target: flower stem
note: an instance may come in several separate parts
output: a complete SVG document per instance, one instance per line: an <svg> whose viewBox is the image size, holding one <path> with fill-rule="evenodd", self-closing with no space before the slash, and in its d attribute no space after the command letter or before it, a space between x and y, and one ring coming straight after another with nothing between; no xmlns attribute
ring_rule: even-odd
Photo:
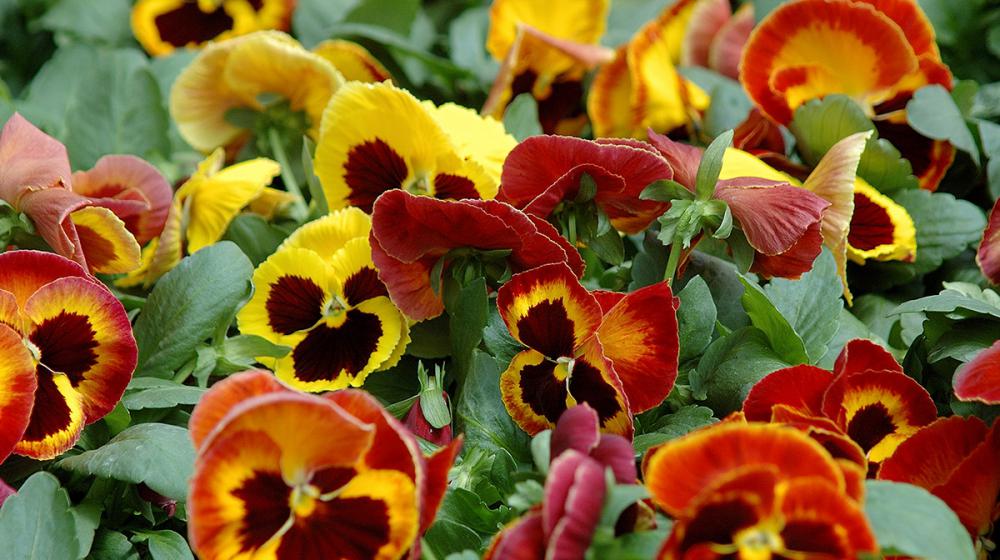
<svg viewBox="0 0 1000 560"><path fill-rule="evenodd" d="M295 176L279 137L277 130L273 128L268 131L268 138L272 154L279 164L281 168L281 177L287 191L296 197L295 206L298 214L303 214L307 211L301 188Z"/></svg>
<svg viewBox="0 0 1000 560"><path fill-rule="evenodd" d="M681 241L675 238L671 244L668 259L663 278L671 287L673 282L681 253Z"/></svg>

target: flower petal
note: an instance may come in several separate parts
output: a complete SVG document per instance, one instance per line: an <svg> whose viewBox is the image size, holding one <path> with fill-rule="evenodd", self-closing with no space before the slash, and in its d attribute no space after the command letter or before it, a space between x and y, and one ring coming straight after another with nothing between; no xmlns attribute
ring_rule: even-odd
<svg viewBox="0 0 1000 560"><path fill-rule="evenodd" d="M311 51L330 62L340 73L346 81L354 81L374 83L391 80L391 74L368 50L355 42L337 39L328 39L317 44Z"/></svg>
<svg viewBox="0 0 1000 560"><path fill-rule="evenodd" d="M585 403L569 408L560 416L552 433L550 444L550 459L555 459L568 450L575 450L586 455L597 445L600 439L598 416L593 408Z"/></svg>
<svg viewBox="0 0 1000 560"><path fill-rule="evenodd" d="M735 80L739 80L739 65L745 45L756 23L752 4L742 4L728 21L720 27L712 40L709 48L707 66L715 70L721 74Z"/></svg>
<svg viewBox="0 0 1000 560"><path fill-rule="evenodd" d="M503 402L512 419L529 435L534 435L543 430L552 428L564 412L576 402L571 402L565 381L568 373L564 364L547 361L544 355L534 350L526 350L515 355L507 369L500 376L500 388Z"/></svg>
<svg viewBox="0 0 1000 560"><path fill-rule="evenodd" d="M683 41L680 59L681 64L688 66L695 66L710 67L709 60L709 51L713 38L721 31L732 15L732 11L728 1L724 0L698 0L692 10Z"/></svg>
<svg viewBox="0 0 1000 560"><path fill-rule="evenodd" d="M33 125L18 113L13 113L0 131L0 199L20 209L19 198L26 189L38 189L51 187L60 183L68 186L70 178L70 170L69 161L65 146Z"/></svg>
<svg viewBox="0 0 1000 560"><path fill-rule="evenodd" d="M561 264L552 264L538 267L514 276L498 290L497 305L501 315L511 334L515 339L551 359L574 357L574 351L595 334L601 324L601 309L595 298L589 294L569 268Z"/></svg>
<svg viewBox="0 0 1000 560"><path fill-rule="evenodd" d="M548 535L547 556L553 558L579 558L584 556L590 545L599 520L606 489L603 467L596 461L574 450L570 450L555 459L552 463L546 481L542 515L544 531Z"/></svg>
<svg viewBox="0 0 1000 560"><path fill-rule="evenodd" d="M359 237L368 238L371 227L371 218L360 209L352 207L348 207L335 211L328 215L307 223L295 230L281 245L279 250L290 247L296 247L310 250L328 258L345 245L349 240Z"/></svg>
<svg viewBox="0 0 1000 560"><path fill-rule="evenodd" d="M202 396L194 410L188 423L189 432L196 450L200 449L203 442L225 416L238 404L253 397L270 393L287 391L291 390L276 379L272 373L265 370L253 369L231 375L212 385L211 389Z"/></svg>
<svg viewBox="0 0 1000 560"><path fill-rule="evenodd" d="M817 442L798 430L766 424L723 423L668 442L651 450L645 457L643 467L644 479L656 503L674 516L683 512L704 489L734 469L758 466L773 467L782 478L815 477L826 481L841 490L844 484L842 473L826 451Z"/></svg>
<svg viewBox="0 0 1000 560"><path fill-rule="evenodd" d="M867 4L842 0L804 0L785 4L770 13L752 33L744 49L740 80L752 100L767 116L784 125L791 120L793 111L805 101L834 93L843 93L872 105L888 97L894 85L918 67L917 57L900 28L889 18Z"/></svg>
<svg viewBox="0 0 1000 560"><path fill-rule="evenodd" d="M988 404L1000 404L1000 340L978 354L971 360L960 367L953 378L953 384L956 397L963 401L978 401Z"/></svg>
<svg viewBox="0 0 1000 560"><path fill-rule="evenodd" d="M20 334L5 324L0 323L0 385L5 389L0 395L0 463L7 458L21 439L28 426L37 388L36 369L30 351L23 343ZM0 292L0 298L5 294Z"/></svg>
<svg viewBox="0 0 1000 560"><path fill-rule="evenodd" d="M512 522L500 530L494 537L484 555L483 560L544 560L546 556L546 541L541 512L532 511Z"/></svg>
<svg viewBox="0 0 1000 560"><path fill-rule="evenodd" d="M110 155L100 158L91 170L75 172L72 177L73 191L89 198L98 206L108 208L124 221L128 230L135 236L138 243L143 245L161 233L168 213L173 195L171 187L157 169L142 159L129 155Z"/></svg>
<svg viewBox="0 0 1000 560"><path fill-rule="evenodd" d="M821 414L821 407L824 393L835 378L831 373L814 366L806 365L798 365L773 372L762 379L751 388L744 402L742 410L748 421L771 421L773 408L779 404L789 406L804 413L817 415Z"/></svg>
<svg viewBox="0 0 1000 560"><path fill-rule="evenodd" d="M863 181L859 178L855 185L854 204L855 208L848 237L848 258L860 264L869 259L884 260L899 260L910 263L915 257L917 249L916 242L916 231L912 219L904 208Z"/></svg>
<svg viewBox="0 0 1000 560"><path fill-rule="evenodd" d="M754 178L722 180L716 187L715 196L728 204L734 218L743 230L751 246L761 253L771 256L778 255L786 252L804 237L809 229L820 222L824 212L831 204L815 194L790 185Z"/></svg>
<svg viewBox="0 0 1000 560"><path fill-rule="evenodd" d="M998 201L990 211L987 225L977 251L976 261L985 277L995 284L1000 284L1000 209L1000 201Z"/></svg>
<svg viewBox="0 0 1000 560"><path fill-rule="evenodd" d="M514 137L507 133L502 122L489 116L480 116L475 110L452 103L445 103L431 111L431 115L448 134L454 144L458 154L464 159L471 159L483 167L493 184L499 185L502 169L506 158L518 143ZM492 196L483 196L484 199Z"/></svg>
<svg viewBox="0 0 1000 560"><path fill-rule="evenodd" d="M847 496L834 485L813 479L797 479L788 482L780 502L780 511L785 523L780 533L784 546L789 552L812 553L840 558L856 558L862 553L877 553L879 548L872 530L860 505Z"/></svg>
<svg viewBox="0 0 1000 560"><path fill-rule="evenodd" d="M647 410L660 404L672 390L677 375L679 346L676 313L678 302L674 297L667 283L661 282L629 293L605 314L597 333L605 354L612 362L626 394L633 414Z"/></svg>
<svg viewBox="0 0 1000 560"><path fill-rule="evenodd" d="M113 274L118 273L127 273L137 269L141 264L141 251L138 242L122 220L107 208L96 206L89 206L74 211L68 216L76 235L78 245L83 254L89 268L92 272Z"/></svg>
<svg viewBox="0 0 1000 560"><path fill-rule="evenodd" d="M89 278L87 272L77 263L67 258L47 252L28 250L0 252L0 289L13 295L16 303L15 308L23 307L31 295L47 284L64 277L72 277ZM0 297L0 308L4 303Z"/></svg>
<svg viewBox="0 0 1000 560"><path fill-rule="evenodd" d="M987 536L997 517L997 504L1000 499L1000 473L995 467L1000 461L1000 424L996 420L980 445L963 459L947 482L932 491L952 508L973 537Z"/></svg>
<svg viewBox="0 0 1000 560"><path fill-rule="evenodd" d="M878 472L878 479L910 483L931 491L950 480L958 467L985 439L988 428L982 420L974 416L964 418L959 415L945 418L940 418L922 428L905 441L901 443L893 455L884 461Z"/></svg>
<svg viewBox="0 0 1000 560"><path fill-rule="evenodd" d="M420 533L426 531L433 523L437 512L445 496L448 486L449 472L460 452L464 441L463 436L459 435L448 444L439 448L425 462L425 479L422 485Z"/></svg>
<svg viewBox="0 0 1000 560"><path fill-rule="evenodd" d="M846 344L837 357L833 371L837 376L853 374L871 370L878 371L896 372L900 374L904 373L902 366L896 361L895 357L879 344L865 339L852 339Z"/></svg>
<svg viewBox="0 0 1000 560"><path fill-rule="evenodd" d="M63 374L54 374L40 367L36 371L37 386L34 397L34 406L31 410L31 417L25 430L14 451L17 454L40 460L52 459L69 449L78 441L85 424L82 397L73 387L67 376Z"/></svg>

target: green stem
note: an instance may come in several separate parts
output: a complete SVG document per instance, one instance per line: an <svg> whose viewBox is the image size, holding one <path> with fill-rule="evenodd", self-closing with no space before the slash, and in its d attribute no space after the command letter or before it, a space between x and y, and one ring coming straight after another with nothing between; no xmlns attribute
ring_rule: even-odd
<svg viewBox="0 0 1000 560"><path fill-rule="evenodd" d="M301 188L294 174L276 129L272 128L268 132L268 137L272 153L279 164L281 168L281 176L287 191L296 197L295 206L299 214L307 212Z"/></svg>
<svg viewBox="0 0 1000 560"><path fill-rule="evenodd" d="M576 246L577 237L576 216L575 212L571 211L568 216L569 241L571 245Z"/></svg>
<svg viewBox="0 0 1000 560"><path fill-rule="evenodd" d="M668 284L672 286L681 253L681 240L675 238L670 245L670 250L663 278Z"/></svg>

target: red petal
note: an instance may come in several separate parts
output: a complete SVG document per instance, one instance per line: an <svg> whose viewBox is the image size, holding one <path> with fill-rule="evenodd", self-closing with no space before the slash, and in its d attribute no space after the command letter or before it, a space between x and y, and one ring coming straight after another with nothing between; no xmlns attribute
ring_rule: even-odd
<svg viewBox="0 0 1000 560"><path fill-rule="evenodd" d="M957 514L970 533L975 537L986 535L1000 514L998 503L1000 496L1000 471L997 467L1000 463L1000 421L994 421L993 425L982 443L964 459L946 483L936 488L933 492L950 506Z"/></svg>
<svg viewBox="0 0 1000 560"><path fill-rule="evenodd" d="M0 253L0 290L8 292L14 296L18 307L23 307L28 298L44 285L63 277L74 277L89 278L84 268L75 262L59 255L47 252L23 250Z"/></svg>
<svg viewBox="0 0 1000 560"><path fill-rule="evenodd" d="M196 450L200 449L202 443L223 418L238 404L253 397L275 392L292 391L267 370L252 369L244 372L234 374L212 385L211 389L202 396L192 413L188 424L190 435Z"/></svg>
<svg viewBox="0 0 1000 560"><path fill-rule="evenodd" d="M785 253L803 238L811 227L820 222L824 210L829 207L830 203L808 191L783 183L751 178L739 178L720 181L715 191L715 196L729 204L734 218L746 235L748 241L758 252L771 256Z"/></svg>
<svg viewBox="0 0 1000 560"><path fill-rule="evenodd" d="M976 260L984 276L995 284L1000 284L1000 209L1000 199L994 205L989 215L988 222L978 249Z"/></svg>
<svg viewBox="0 0 1000 560"><path fill-rule="evenodd" d="M544 560L546 556L546 540L543 527L542 516L541 512L530 512L505 527L494 537L482 560Z"/></svg>
<svg viewBox="0 0 1000 560"><path fill-rule="evenodd" d="M606 489L603 467L592 459L571 449L552 462L546 481L543 505L543 528L548 537L547 558L582 558L589 547L599 520Z"/></svg>
<svg viewBox="0 0 1000 560"><path fill-rule="evenodd" d="M69 161L65 146L30 123L18 113L14 113L7 121L0 133L0 198L20 210L20 197L27 188L35 189L52 187L58 183L69 184L70 176Z"/></svg>
<svg viewBox="0 0 1000 560"><path fill-rule="evenodd" d="M961 462L966 458L983 442L989 428L977 417L967 417L953 416L946 418L941 418L921 429L901 444L892 456L883 463L878 472L879 479L910 483L931 491L949 480Z"/></svg>
<svg viewBox="0 0 1000 560"><path fill-rule="evenodd" d="M447 445L440 448L427 459L424 467L425 475L422 487L420 532L426 531L432 523L448 488L448 474L463 445L464 437L460 435Z"/></svg>
<svg viewBox="0 0 1000 560"><path fill-rule="evenodd" d="M822 250L822 240L821 223L817 222L808 229L803 236L786 252L772 256L760 253L755 254L754 261L750 271L766 277L778 277L796 279L806 272L812 269L813 263Z"/></svg>
<svg viewBox="0 0 1000 560"><path fill-rule="evenodd" d="M849 375L866 371L885 371L903 374L903 368L896 360L894 356L881 346L867 339L851 339L842 349L835 362L834 371L835 376Z"/></svg>
<svg viewBox="0 0 1000 560"><path fill-rule="evenodd" d="M585 403L567 409L560 417L552 433L550 444L550 457L552 461L568 450L574 450L584 454L589 454L593 448L597 446L600 439L598 415L594 409Z"/></svg>
<svg viewBox="0 0 1000 560"><path fill-rule="evenodd" d="M668 284L661 282L628 294L605 314L597 334L603 346L605 356L611 360L629 401L631 412L638 413L653 408L662 402L672 390L677 375L679 343L676 315L677 303Z"/></svg>
<svg viewBox="0 0 1000 560"><path fill-rule="evenodd" d="M739 65L744 47L754 27L755 23L753 4L743 4L727 22L719 30L711 44L708 56L708 66L720 73L735 80L739 78Z"/></svg>
<svg viewBox="0 0 1000 560"><path fill-rule="evenodd" d="M688 66L695 66L710 67L709 60L709 50L713 40L730 19L732 12L728 0L703 0L695 4L690 14L681 50L681 64Z"/></svg>
<svg viewBox="0 0 1000 560"><path fill-rule="evenodd" d="M972 360L961 366L955 374L953 381L954 390L957 398L964 401L976 400L988 404L1000 404L1000 341L996 341L992 346L976 355Z"/></svg>
<svg viewBox="0 0 1000 560"><path fill-rule="evenodd" d="M775 405L784 404L808 414L820 415L823 395L835 377L829 372L811 365L800 365L779 370L767 375L752 387L745 400L742 409L748 421L760 421L767 422L772 419L772 410Z"/></svg>
<svg viewBox="0 0 1000 560"><path fill-rule="evenodd" d="M129 231L133 233L140 246L162 233L173 195L171 187L157 169L142 159L129 155L107 155L98 160L94 167L87 171L74 173L72 179L73 191L91 199L95 205L110 209L120 218L124 220Z"/></svg>
<svg viewBox="0 0 1000 560"><path fill-rule="evenodd" d="M32 355L22 341L21 335L0 322L0 384L4 389L0 394L0 464L9 456L24 433L30 419L37 387L36 370ZM0 502L4 496L0 484ZM0 297L6 295L0 291Z"/></svg>
<svg viewBox="0 0 1000 560"><path fill-rule="evenodd" d="M699 148L671 140L667 136L659 134L650 129L648 133L649 142L653 145L668 162L673 171L673 179L689 189L693 190L695 186L697 171L701 161L703 150Z"/></svg>

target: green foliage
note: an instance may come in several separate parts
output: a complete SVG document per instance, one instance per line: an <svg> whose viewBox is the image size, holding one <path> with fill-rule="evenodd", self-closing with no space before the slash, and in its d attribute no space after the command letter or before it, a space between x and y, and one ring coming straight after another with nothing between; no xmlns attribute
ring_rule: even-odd
<svg viewBox="0 0 1000 560"><path fill-rule="evenodd" d="M978 166L979 160L979 149L961 111L948 91L937 84L924 87L917 91L907 105L907 116L909 124L919 133L930 138L948 141L957 148L967 153Z"/></svg>
<svg viewBox="0 0 1000 560"><path fill-rule="evenodd" d="M31 476L22 486L17 495L10 497L0 509L0 540L8 557L29 560L42 560L82 558L77 538L76 519L73 514L67 494L55 477L45 472L40 472Z"/></svg>
<svg viewBox="0 0 1000 560"><path fill-rule="evenodd" d="M531 136L543 134L538 117L538 109L536 101L530 94L525 93L517 96L509 104L503 116L503 124L508 133L521 142Z"/></svg>
<svg viewBox="0 0 1000 560"><path fill-rule="evenodd" d="M866 485L865 512L884 554L904 555L934 560L973 560L976 556L968 533L964 528L953 511L940 499L921 488L907 484L885 481L867 480Z"/></svg>

